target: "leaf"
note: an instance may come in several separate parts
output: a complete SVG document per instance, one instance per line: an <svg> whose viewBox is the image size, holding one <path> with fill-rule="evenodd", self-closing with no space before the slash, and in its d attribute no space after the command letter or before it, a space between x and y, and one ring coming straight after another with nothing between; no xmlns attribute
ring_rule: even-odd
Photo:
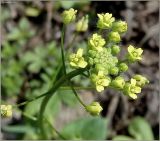
<svg viewBox="0 0 160 141"><path fill-rule="evenodd" d="M60 113L60 107L61 105L60 100L56 92L51 98L49 102L48 103L47 107L45 111L45 114L44 114L47 119L52 123L53 123L54 118L58 113L59 111Z"/></svg>
<svg viewBox="0 0 160 141"><path fill-rule="evenodd" d="M50 100L47 106L45 113L45 117L51 122L53 122L54 116L58 115L57 114L60 110L60 104L61 104L58 96L55 94ZM27 104L25 108L25 111L24 111L27 115L32 116L36 116L34 115L38 114L40 106L41 101L42 103L43 98L39 99L38 99L34 101Z"/></svg>
<svg viewBox="0 0 160 141"><path fill-rule="evenodd" d="M19 27L22 31L26 30L25 31L30 29L30 25L29 21L25 18L24 17L22 18L21 19L19 23ZM29 31L28 30L28 32L29 32Z"/></svg>
<svg viewBox="0 0 160 141"><path fill-rule="evenodd" d="M95 139L93 140L100 139L106 139L107 135L107 120L100 117L94 117L88 116L90 117L86 117L75 121L65 126L62 131L61 134L67 138L68 139L83 139L90 140Z"/></svg>
<svg viewBox="0 0 160 141"><path fill-rule="evenodd" d="M78 3L75 1L60 1L61 5L64 9L67 9L73 7L75 3Z"/></svg>
<svg viewBox="0 0 160 141"><path fill-rule="evenodd" d="M31 7L27 7L29 8L26 8L25 12L27 16L36 17L37 17L40 13L39 9Z"/></svg>
<svg viewBox="0 0 160 141"><path fill-rule="evenodd" d="M152 140L154 139L152 130L150 125L149 124L144 118L140 117L136 116L138 117L136 117L131 121L129 126L128 129L129 133L138 140Z"/></svg>
<svg viewBox="0 0 160 141"><path fill-rule="evenodd" d="M2 128L2 130L6 132L19 133L24 133L31 132L32 128L30 126L24 125L9 125Z"/></svg>
<svg viewBox="0 0 160 141"><path fill-rule="evenodd" d="M7 40L19 40L17 39L21 38L21 33L19 29L17 28L13 28L7 36Z"/></svg>
<svg viewBox="0 0 160 141"><path fill-rule="evenodd" d="M118 135L116 136L111 140L115 140L120 141L120 140L125 141L135 140L135 139L128 136L122 135Z"/></svg>
<svg viewBox="0 0 160 141"><path fill-rule="evenodd" d="M76 105L78 101L77 100L77 99L73 93L72 90L63 90L65 91L61 90L58 92L59 99L60 98L62 101L63 102L68 105L72 107Z"/></svg>

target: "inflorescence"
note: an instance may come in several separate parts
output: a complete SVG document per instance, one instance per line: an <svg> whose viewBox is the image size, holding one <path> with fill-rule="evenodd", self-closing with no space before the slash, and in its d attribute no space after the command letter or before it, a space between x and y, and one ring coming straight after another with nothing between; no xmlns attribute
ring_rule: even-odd
<svg viewBox="0 0 160 141"><path fill-rule="evenodd" d="M112 88L122 92L124 95L128 96L133 99L137 99L137 94L141 93L141 89L147 84L149 83L149 80L145 77L139 74L137 74L129 80L125 80L122 74L128 70L128 65L141 60L143 51L141 48L137 48L131 45L128 46L128 50L123 60L121 60L117 57L120 52L121 48L118 44L121 40L121 35L127 31L127 22L119 20L117 22L111 13L103 13L101 14L97 14L98 18L97 25L99 32L92 35L88 38L88 43L87 50L84 55L84 50L81 48L78 49L76 53L70 54L69 58L69 62L70 66L76 69L82 68L86 68L88 70L90 79L98 92L102 92L106 87ZM62 14L62 20L64 25L67 25L72 22L76 20L77 10L70 8L69 10L65 10ZM99 102L93 102L85 107L86 111L93 115L99 115L102 110L103 110ZM85 32L88 28L88 15L81 18L76 24L76 32ZM12 116L12 105L1 105L0 109L2 117L8 117ZM102 33L105 29L109 32L106 36Z"/></svg>
<svg viewBox="0 0 160 141"><path fill-rule="evenodd" d="M118 44L121 40L121 35L127 31L127 22L119 20L117 22L111 13L103 13L101 14L97 14L98 18L97 27L99 30L99 32L92 35L88 39L87 53L83 54L83 49L81 48L78 49L77 53L74 53L69 56L69 60L70 66L76 69L81 68L87 68L89 72L90 76L89 77L98 92L102 92L106 87L110 87L117 90L121 91L123 94L128 96L133 99L137 99L137 94L140 93L145 84L149 83L149 80L143 76L138 74L134 76L129 80L125 80L122 74L128 70L128 65L141 60L143 51L141 48L137 48L131 45L128 46L128 50L124 59L120 60L117 56L120 52L121 48ZM68 24L72 22L76 19L77 10L71 9L64 11L62 15L63 20L64 24ZM93 115L98 115L102 110L102 108L98 102L94 102L86 107L86 110ZM76 31L83 32L87 30L88 26L88 15L79 20L76 27ZM105 37L102 33L103 30L108 30L108 33Z"/></svg>

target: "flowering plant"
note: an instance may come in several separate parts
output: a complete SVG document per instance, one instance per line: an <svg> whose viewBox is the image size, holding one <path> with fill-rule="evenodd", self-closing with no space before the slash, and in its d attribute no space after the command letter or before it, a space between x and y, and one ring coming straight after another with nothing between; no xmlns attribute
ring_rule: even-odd
<svg viewBox="0 0 160 141"><path fill-rule="evenodd" d="M35 98L18 105L20 106L26 104L39 98L44 97L40 108L39 115L37 120L39 124L42 137L45 138L46 135L43 122L43 117L47 105L49 100L58 89L61 86L65 83L70 86L76 97L88 113L94 116L98 116L103 109L98 101L94 101L88 105L84 104L82 100L81 100L72 84L72 78L78 75L84 74L84 72L88 72L85 76L91 80L93 86L99 93L105 90L105 88L109 87L116 90L121 92L125 95L133 99L138 98L137 94L141 92L141 90L149 81L147 78L139 74L137 74L132 78L128 80L124 78L123 73L127 71L129 67L129 65L133 63L142 59L142 55L143 51L141 48L137 48L131 45L128 46L128 51L125 56L122 60L118 58L118 54L120 53L121 49L120 45L118 44L121 40L121 35L127 31L127 23L124 21L116 21L112 14L108 13L97 14L98 19L97 24L98 32L93 34L88 37L87 46L86 50L80 48L76 51L72 53L64 51L64 45L65 29L67 25L77 20L76 19L77 10L72 9L66 10L62 13L62 19L63 25L61 35L61 56L62 60L57 71L56 75L53 80L53 84L51 88L45 93ZM87 14L86 16L77 21L75 28L76 32L83 32L87 31L88 27L88 22L89 18ZM12 105L1 105L1 115L8 117L12 115ZM68 73L66 67L68 62L69 67L75 69ZM62 70L64 74L57 79L57 78ZM107 30L108 34L106 35L102 32ZM69 50L72 45L71 43L66 50Z"/></svg>

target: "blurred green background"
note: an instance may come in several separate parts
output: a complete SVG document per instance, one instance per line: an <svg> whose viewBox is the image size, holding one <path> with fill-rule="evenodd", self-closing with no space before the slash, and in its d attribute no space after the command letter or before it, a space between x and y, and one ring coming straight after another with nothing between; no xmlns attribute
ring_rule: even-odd
<svg viewBox="0 0 160 141"><path fill-rule="evenodd" d="M89 14L89 28L87 32L78 35L73 46L75 48L79 47L86 48L87 43L87 39L92 33L96 32L96 24L97 18L95 18L97 13L107 12L112 13L116 19L126 20L128 24L128 32L122 38L122 53L120 57L123 56L125 50L128 44L132 44L144 48L144 54L142 62L132 65L125 77L130 77L137 72L144 75L150 80L150 84L145 87L137 100L131 100L115 91L108 89L101 95L97 95L95 90L83 91L78 92L85 103L89 103L94 100L99 100L104 109L100 117L92 117L88 115L78 102L71 90L64 90L60 89L50 101L45 112L45 117L50 122L45 125L47 133L48 139L62 139L51 126L51 124L55 126L58 131L67 139L88 139L92 140L100 139L129 140L133 139L140 140L148 140L159 139L159 82L158 77L159 73L158 66L159 36L159 25L158 21L159 13L158 1L137 1L133 2L129 1L89 1L52 1L8 2L3 1L1 7L1 39L2 43L1 48L1 103L6 103L15 105L35 97L47 91L51 85L52 80L61 59L60 50L60 38L62 24L61 13L64 9L73 8L78 9L78 18L86 14ZM12 118L6 119L1 119L2 129L2 139L40 139L37 133L37 124L34 119L39 111L39 109L42 98L19 108L14 109ZM75 85L80 86L89 86L91 83L82 76L73 79ZM71 42L74 32L74 25L70 25L67 29L65 43Z"/></svg>

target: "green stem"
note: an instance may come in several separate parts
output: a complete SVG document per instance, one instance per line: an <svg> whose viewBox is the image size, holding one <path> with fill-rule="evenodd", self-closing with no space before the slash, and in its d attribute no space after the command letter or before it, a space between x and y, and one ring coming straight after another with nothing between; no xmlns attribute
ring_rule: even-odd
<svg viewBox="0 0 160 141"><path fill-rule="evenodd" d="M94 87L80 87L74 86L72 87L76 90L91 90L96 88ZM60 90L70 90L71 88L67 86L64 86L60 87Z"/></svg>
<svg viewBox="0 0 160 141"><path fill-rule="evenodd" d="M66 75L66 71L65 62L64 49L64 41L65 29L65 25L63 25L61 35L61 54L63 66L63 70L65 75Z"/></svg>
<svg viewBox="0 0 160 141"><path fill-rule="evenodd" d="M60 131L57 131L53 125L49 122L50 121L45 118L46 121L50 126L57 134L57 135L63 139L67 139L66 138L62 136L59 132ZM26 114L28 113L22 112L22 115L29 119L33 121L37 121L37 118L33 116Z"/></svg>
<svg viewBox="0 0 160 141"><path fill-rule="evenodd" d="M45 98L43 100L40 108L38 120L40 127L41 134L42 134L44 138L46 138L45 131L43 125L43 117L45 110L45 109L47 105L49 100L60 86L65 82L78 75L87 70L85 69L78 69L76 70L71 72L67 74L65 75L67 76L62 76L55 84L46 94L47 94Z"/></svg>
<svg viewBox="0 0 160 141"><path fill-rule="evenodd" d="M86 106L80 98L77 93L75 89L71 86L72 90L74 93L74 94L83 107L86 108Z"/></svg>

